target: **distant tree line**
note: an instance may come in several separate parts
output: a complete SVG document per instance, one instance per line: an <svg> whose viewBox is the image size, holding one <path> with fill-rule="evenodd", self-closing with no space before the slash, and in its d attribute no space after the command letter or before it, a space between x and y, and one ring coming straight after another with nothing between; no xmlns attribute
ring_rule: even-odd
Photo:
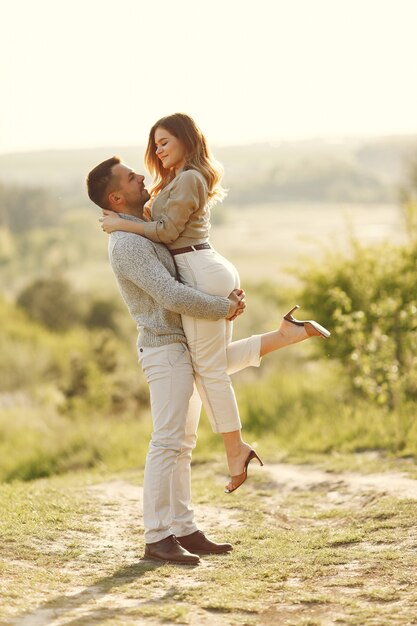
<svg viewBox="0 0 417 626"><path fill-rule="evenodd" d="M363 203L392 202L395 198L395 190L390 184L382 180L375 174L366 170L353 162L344 161L339 158L315 157L310 155L296 160L264 160L256 164L249 176L247 171L241 176L236 172L226 173L225 184L230 189L228 201L243 204L250 204L262 202L340 202Z"/></svg>
<svg viewBox="0 0 417 626"><path fill-rule="evenodd" d="M37 228L46 228L55 226L60 223L61 213L61 203L59 197L50 189L43 187L29 187L17 185L10 185L0 184L0 228L5 228L16 234L22 233Z"/></svg>
<svg viewBox="0 0 417 626"><path fill-rule="evenodd" d="M318 139L234 146L213 147L215 156L225 167L224 185L230 190L226 203L242 205L277 202L334 202L364 203L397 202L396 191L408 159L417 150L417 136L401 136L372 139L367 138L329 142ZM10 229L15 229L14 220L18 221L13 200L15 195L23 218L19 223L19 228L33 228L39 224L48 226L48 206L52 205L52 218L57 219L61 210L90 206L85 189L85 175L95 164L117 153L139 172L145 173L142 163L144 147L115 146L107 148L20 153L13 155L0 155L0 181L4 182L0 190L0 225L6 221ZM18 185L23 181L32 188L10 187L11 183ZM4 194L7 198L7 221L4 215ZM59 188L59 199L53 190ZM26 206L30 215L24 215Z"/></svg>

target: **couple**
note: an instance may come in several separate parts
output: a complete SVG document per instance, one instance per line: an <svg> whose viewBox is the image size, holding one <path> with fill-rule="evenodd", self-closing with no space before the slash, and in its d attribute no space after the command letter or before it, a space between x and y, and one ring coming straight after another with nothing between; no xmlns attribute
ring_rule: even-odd
<svg viewBox="0 0 417 626"><path fill-rule="evenodd" d="M225 195L220 183L222 172L209 151L205 137L190 117L184 114L174 114L158 121L151 129L145 159L146 164L154 179L150 195L144 186L144 176L136 173L114 156L94 168L87 177L88 194L91 200L103 209L102 228L109 233L109 258L123 298L139 329L138 356L150 389L153 430L145 467L143 512L146 544L145 557L161 561L198 564L200 554L229 552L233 546L211 542L196 526L191 505L191 455L196 443L200 409L203 402L213 430L223 436L231 478L224 491L231 493L245 481L249 462L259 455L241 438L241 425L230 374L249 366L259 366L261 358L268 353L315 335L327 338L330 333L314 321L302 322L294 319L291 311L285 316L280 328L267 333L232 342L232 321L245 310L244 293L240 288L237 269L209 245L210 208Z"/></svg>

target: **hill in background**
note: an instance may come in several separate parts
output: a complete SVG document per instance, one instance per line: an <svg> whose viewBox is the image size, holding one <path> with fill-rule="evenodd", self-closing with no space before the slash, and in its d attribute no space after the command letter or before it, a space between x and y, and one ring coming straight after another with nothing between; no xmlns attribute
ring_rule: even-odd
<svg viewBox="0 0 417 626"><path fill-rule="evenodd" d="M323 202L379 203L396 201L397 190L409 160L417 155L417 136L394 136L374 139L342 139L336 142L318 139L214 148L215 155L224 165L226 173L224 183L229 190L228 203L244 205L253 203L318 201ZM89 149L17 153L0 155L0 182L6 185L39 186L51 188L66 206L85 204L86 200L84 181L86 173L99 162L117 153L137 171L143 172L144 146L110 146Z"/></svg>

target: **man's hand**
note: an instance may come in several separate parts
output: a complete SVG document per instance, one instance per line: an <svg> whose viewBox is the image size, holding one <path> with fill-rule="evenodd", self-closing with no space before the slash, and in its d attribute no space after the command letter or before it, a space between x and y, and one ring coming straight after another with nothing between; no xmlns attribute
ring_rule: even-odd
<svg viewBox="0 0 417 626"><path fill-rule="evenodd" d="M243 313L246 307L245 298L245 292L240 289L234 289L228 297L230 304L228 315L226 318L229 321L233 321L239 315Z"/></svg>

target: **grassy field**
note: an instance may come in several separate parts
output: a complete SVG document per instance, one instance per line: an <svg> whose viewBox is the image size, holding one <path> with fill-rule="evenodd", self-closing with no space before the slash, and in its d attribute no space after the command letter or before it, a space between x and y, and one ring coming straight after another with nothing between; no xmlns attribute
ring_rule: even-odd
<svg viewBox="0 0 417 626"><path fill-rule="evenodd" d="M58 626L187 624L217 626L250 625L318 626L337 625L407 626L413 623L416 597L415 586L417 434L414 402L399 404L396 410L353 396L343 367L323 352L318 360L318 338L266 358L261 367L233 377L247 440L261 452L267 467L251 469L249 482L231 497L221 493L227 474L221 439L212 434L203 416L193 470L196 511L201 528L219 540L230 540L235 548L231 555L206 557L196 569L144 562L141 511L143 466L151 429L146 386L135 361L135 329L125 310L116 318L119 335L109 338L81 326L64 333L55 333L34 323L6 301L2 306L3 391L0 395L0 478L0 519L0 626ZM302 255L306 263L318 259L326 247L345 252L352 234L363 243L404 240L400 214L395 206L281 205L228 209L213 228L212 243L239 268L248 296L248 311L236 322L235 339L274 328L294 297L291 292ZM67 236L59 232L46 257L54 263L67 259L61 269L79 291L120 299L106 256L106 237L98 230L97 216L90 212L79 221L76 213L72 214ZM20 281L10 280L18 273L19 255L0 277L6 279L13 297L32 274L31 256L24 257Z"/></svg>
<svg viewBox="0 0 417 626"><path fill-rule="evenodd" d="M226 201L224 209L220 204L213 210L214 222L211 233L211 241L218 251L234 263L238 269L243 283L268 280L285 287L296 284L296 269L300 259L308 260L321 258L324 248L338 248L341 252L347 250L352 234L364 244L387 240L394 242L404 241L405 235L400 211L396 205L302 204L278 204L245 206L243 209L230 205ZM80 258L83 270L76 264L65 271L76 286L86 290L93 288L99 291L117 293L107 258L106 236L101 232L98 222L99 212L89 209L78 211L80 222L79 228L83 230L83 240L84 250L88 240L92 242L95 258L91 260ZM69 237L77 238L77 217L73 212L69 226Z"/></svg>
<svg viewBox="0 0 417 626"><path fill-rule="evenodd" d="M398 207L391 205L305 204L254 205L241 210L237 207L228 207L226 221L213 227L211 239L219 252L231 260L239 270L242 280L256 281L269 280L285 286L294 284L295 280L294 268L298 266L300 259L308 260L321 258L323 250L328 248L346 251L351 235L355 236L362 244L370 244L386 239L392 242L401 242L405 237L401 216ZM212 211L221 215L222 209L221 204Z"/></svg>
<svg viewBox="0 0 417 626"><path fill-rule="evenodd" d="M372 482L373 476L349 472L337 474L310 466L266 464L265 468L251 468L250 479L233 497L221 493L226 476L215 461L201 462L192 469L197 522L211 537L232 542L235 548L230 555L206 556L198 567L159 564L141 559L144 547L141 526L142 470L111 474L94 471L0 487L2 542L0 548L1 593L0 622L3 626L89 626L99 624L127 626L164 624L273 626L378 625L406 626L415 623L415 566L417 483L391 470L380 457L378 466L384 482ZM347 466L359 468L367 459L361 455L344 459Z"/></svg>
<svg viewBox="0 0 417 626"><path fill-rule="evenodd" d="M232 376L242 420L244 436L251 442L256 441L270 462L310 462L320 455L328 454L334 470L344 466L344 456L360 451L378 450L384 452L386 465L398 463L398 459L417 458L417 427L413 402L394 411L353 397L344 379L342 369L329 359L313 360L319 338L288 348L265 358L260 368L251 368ZM103 387L112 385L119 391L121 378L97 378L87 398L80 396L74 410L62 411L62 393L50 383L38 383L35 394L0 394L3 405L0 411L0 481L28 480L94 467L106 472L132 468L144 462L151 431L151 421L146 384L132 352L130 365L127 354L119 365L129 386L120 388L130 394L141 390L140 398L122 406L103 407L99 402ZM222 438L212 432L204 413L199 424L199 439L194 459L199 463L224 457ZM377 461L373 470L377 471Z"/></svg>

